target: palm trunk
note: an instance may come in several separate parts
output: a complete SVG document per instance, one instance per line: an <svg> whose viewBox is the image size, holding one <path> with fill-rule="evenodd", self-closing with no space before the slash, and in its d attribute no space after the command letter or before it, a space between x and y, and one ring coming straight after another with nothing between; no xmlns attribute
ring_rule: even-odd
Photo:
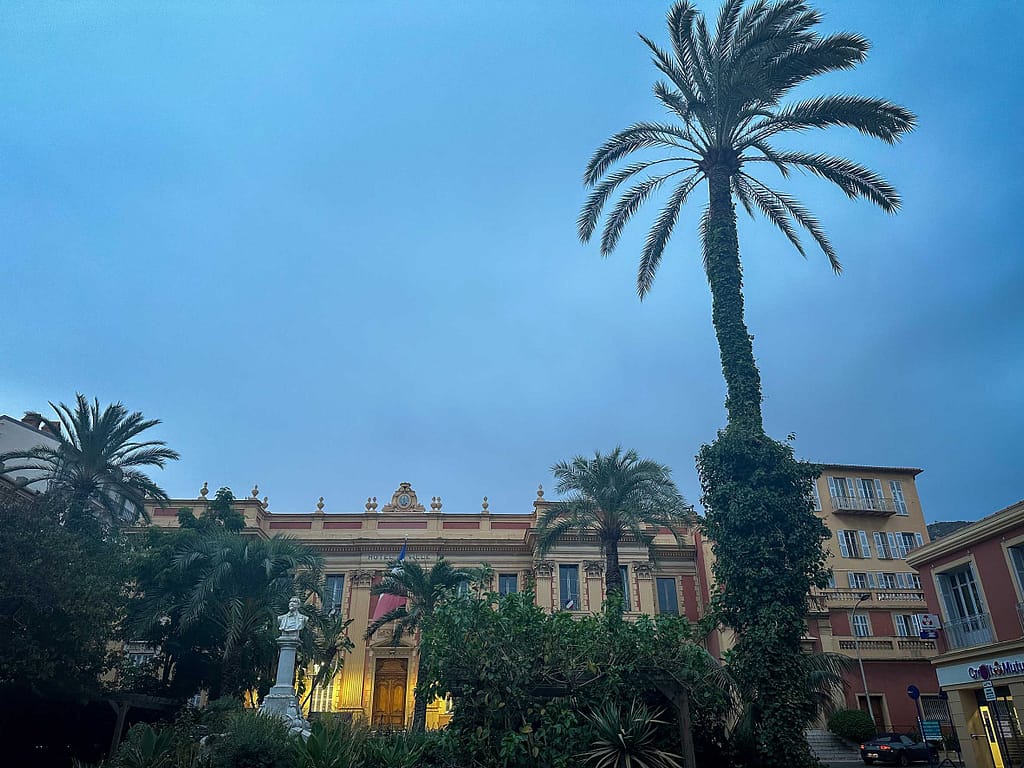
<svg viewBox="0 0 1024 768"><path fill-rule="evenodd" d="M723 372L727 387L726 406L730 425L756 432L763 432L760 377L754 358L751 338L744 321L744 305L735 212L731 196L729 168L716 166L708 171L709 193L708 221L704 237L707 276L712 296L712 318L720 351Z"/></svg>
<svg viewBox="0 0 1024 768"><path fill-rule="evenodd" d="M414 705L412 725L411 729L413 733L421 733L425 731L426 713L428 703L425 691L427 685L424 678L426 666L424 662L424 658L421 647L417 667L417 678L416 687L414 693Z"/></svg>
<svg viewBox="0 0 1024 768"><path fill-rule="evenodd" d="M605 556L605 572L606 600L611 597L614 593L618 593L622 601L622 593L624 588L619 560L618 545L618 539L612 539L604 542ZM621 614L625 602L617 602L617 612Z"/></svg>

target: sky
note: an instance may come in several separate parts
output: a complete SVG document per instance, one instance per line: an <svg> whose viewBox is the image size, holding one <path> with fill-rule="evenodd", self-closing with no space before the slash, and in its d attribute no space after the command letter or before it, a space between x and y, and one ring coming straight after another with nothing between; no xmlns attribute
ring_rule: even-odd
<svg viewBox="0 0 1024 768"><path fill-rule="evenodd" d="M700 501L693 456L725 424L724 388L697 239L698 202L681 217L652 291L642 303L634 291L638 253L655 207L640 212L608 260L575 236L585 161L605 137L637 120L664 118L649 89L657 78L637 31L667 44L663 3L541 1L250 3L8 2L0 7L0 412L17 416L84 393L163 420L154 431L183 457L153 477L175 498L193 498L204 481L247 495L255 482L275 512L309 512L323 495L327 512L360 512L368 495L387 500L401 481L410 481L423 501L440 494L446 512L477 512L485 495L493 512L527 512L554 462L621 444L669 465L688 500ZM765 222L739 219L748 322L763 380L766 429L778 439L793 433L798 457L825 462L919 467L918 488L928 520L979 518L1023 497L1024 266L1019 237L1023 158L1020 41L1024 4L899 2L821 2L824 32L858 31L874 43L868 60L856 70L822 77L796 94L847 92L891 98L919 115L919 129L894 148L840 129L801 135L794 146L846 155L883 173L903 195L903 211L892 217L819 181L798 177L783 183L825 222L846 270L837 277L818 251L803 258Z"/></svg>

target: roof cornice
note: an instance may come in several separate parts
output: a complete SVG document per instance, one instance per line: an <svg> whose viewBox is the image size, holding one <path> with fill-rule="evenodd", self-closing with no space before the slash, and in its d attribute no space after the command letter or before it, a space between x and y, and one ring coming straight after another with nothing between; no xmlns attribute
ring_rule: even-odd
<svg viewBox="0 0 1024 768"><path fill-rule="evenodd" d="M1016 526L1024 525L1024 499L992 514L911 552L906 559L908 564L915 568L999 534Z"/></svg>

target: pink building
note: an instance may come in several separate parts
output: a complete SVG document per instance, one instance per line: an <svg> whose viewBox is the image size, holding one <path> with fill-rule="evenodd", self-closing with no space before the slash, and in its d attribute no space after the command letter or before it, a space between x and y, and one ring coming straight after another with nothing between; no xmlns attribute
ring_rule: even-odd
<svg viewBox="0 0 1024 768"><path fill-rule="evenodd" d="M967 768L1006 768L1024 766L1024 740L1020 726L1024 716L1024 500L912 552L906 562L917 569L930 611L940 616L939 654L932 659L941 689L948 695L950 709Z"/></svg>

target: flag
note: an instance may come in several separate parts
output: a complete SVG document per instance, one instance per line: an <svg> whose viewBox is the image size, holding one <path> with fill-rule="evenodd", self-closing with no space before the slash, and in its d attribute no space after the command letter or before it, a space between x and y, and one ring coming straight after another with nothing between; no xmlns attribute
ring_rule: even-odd
<svg viewBox="0 0 1024 768"><path fill-rule="evenodd" d="M398 607L406 604L406 598L397 595L385 594L381 594L378 599L371 621L375 621L388 613ZM391 571L393 574L401 572L401 565L406 557L407 541L405 541L397 557L396 562Z"/></svg>
<svg viewBox="0 0 1024 768"><path fill-rule="evenodd" d="M571 610L575 609L575 600L571 597L565 603L565 610Z"/></svg>

